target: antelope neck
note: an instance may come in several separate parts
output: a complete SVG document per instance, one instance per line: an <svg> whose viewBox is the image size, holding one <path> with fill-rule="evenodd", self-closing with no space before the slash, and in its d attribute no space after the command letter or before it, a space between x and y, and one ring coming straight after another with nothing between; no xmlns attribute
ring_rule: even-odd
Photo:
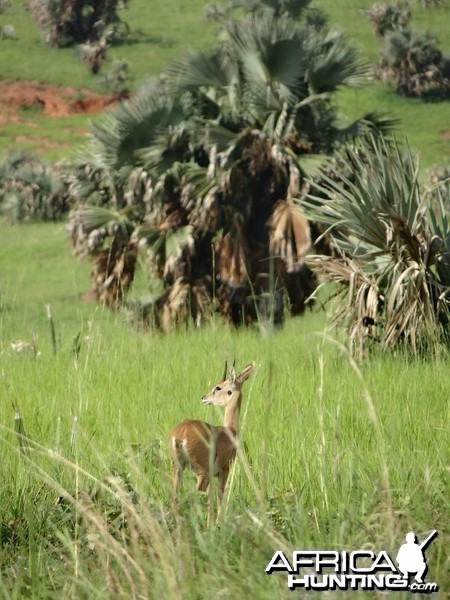
<svg viewBox="0 0 450 600"><path fill-rule="evenodd" d="M224 426L232 430L237 434L238 432L238 428L239 414L241 402L242 397L240 389L234 391L226 407L224 418Z"/></svg>

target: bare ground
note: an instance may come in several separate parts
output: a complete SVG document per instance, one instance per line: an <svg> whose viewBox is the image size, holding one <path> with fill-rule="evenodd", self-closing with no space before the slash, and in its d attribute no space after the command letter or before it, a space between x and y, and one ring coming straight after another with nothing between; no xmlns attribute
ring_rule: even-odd
<svg viewBox="0 0 450 600"><path fill-rule="evenodd" d="M0 84L0 125L10 122L25 121L18 115L20 108L33 107L42 110L43 114L55 117L67 116L73 114L89 114L101 112L108 107L113 107L117 102L117 96L110 94L102 94L85 89L77 89L61 86L56 86L35 81L24 81L2 80Z"/></svg>

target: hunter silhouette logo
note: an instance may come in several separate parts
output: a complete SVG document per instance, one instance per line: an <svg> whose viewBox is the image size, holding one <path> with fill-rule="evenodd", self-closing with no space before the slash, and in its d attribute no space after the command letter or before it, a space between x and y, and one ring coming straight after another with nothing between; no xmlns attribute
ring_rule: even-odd
<svg viewBox="0 0 450 600"><path fill-rule="evenodd" d="M396 559L400 570L406 579L412 574L415 574L415 581L421 584L423 583L423 579L428 567L425 559L424 552L427 547L439 533L435 530L419 545L416 540L415 532L409 532L406 536L406 543L401 546Z"/></svg>
<svg viewBox="0 0 450 600"><path fill-rule="evenodd" d="M422 543L418 543L414 532L406 533L406 542L400 548L396 557L397 567L394 561L386 551L375 552L365 549L353 551L309 550L293 551L291 563L283 551L276 551L264 570L269 575L277 571L288 573L287 585L290 590L300 589L309 590L334 590L338 589L349 590L407 590L411 592L430 593L440 590L437 583L423 581L428 567L425 557L425 551L439 533L434 529Z"/></svg>

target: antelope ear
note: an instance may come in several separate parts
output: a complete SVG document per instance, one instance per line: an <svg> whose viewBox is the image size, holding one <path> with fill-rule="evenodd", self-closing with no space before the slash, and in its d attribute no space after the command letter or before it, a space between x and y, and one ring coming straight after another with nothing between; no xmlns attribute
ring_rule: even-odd
<svg viewBox="0 0 450 600"><path fill-rule="evenodd" d="M234 384L236 380L236 374L234 366L234 364L229 373L229 380L231 384Z"/></svg>
<svg viewBox="0 0 450 600"><path fill-rule="evenodd" d="M244 383L251 375L254 369L254 365L252 364L248 364L241 372L237 378L238 379L240 383Z"/></svg>

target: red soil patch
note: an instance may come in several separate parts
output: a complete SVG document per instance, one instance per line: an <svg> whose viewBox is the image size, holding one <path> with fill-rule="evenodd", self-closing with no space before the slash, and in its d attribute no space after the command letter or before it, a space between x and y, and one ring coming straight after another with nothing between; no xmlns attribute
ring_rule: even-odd
<svg viewBox="0 0 450 600"><path fill-rule="evenodd" d="M443 130L445 131L441 131L440 134L443 139L450 139L450 130Z"/></svg>
<svg viewBox="0 0 450 600"><path fill-rule="evenodd" d="M80 90L68 87L58 86L32 81L23 81L1 80L0 85L0 122L17 121L17 111L24 107L34 107L41 108L43 113L47 115L57 117L80 113L97 113L117 104L117 96L110 94L102 94L84 89Z"/></svg>

